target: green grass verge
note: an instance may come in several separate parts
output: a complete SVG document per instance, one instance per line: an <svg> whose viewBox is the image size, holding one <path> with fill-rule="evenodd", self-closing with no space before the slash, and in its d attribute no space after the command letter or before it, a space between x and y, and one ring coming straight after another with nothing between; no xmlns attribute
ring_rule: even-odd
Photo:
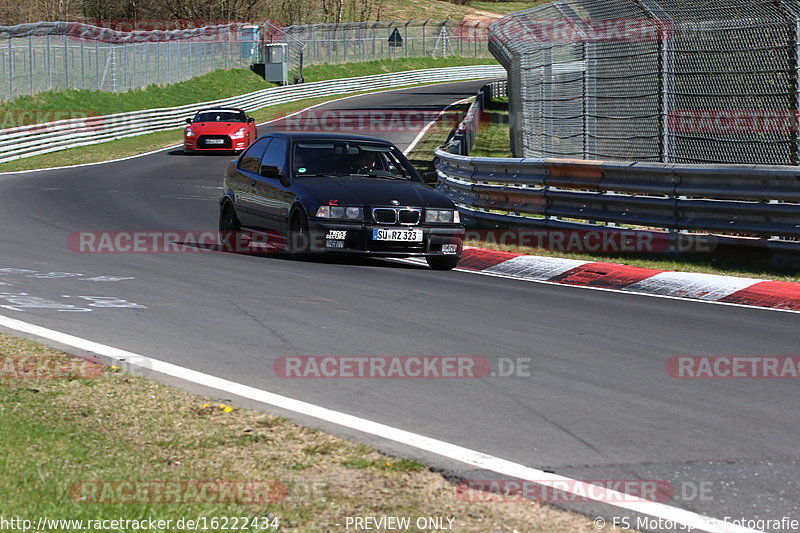
<svg viewBox="0 0 800 533"><path fill-rule="evenodd" d="M248 93L274 86L247 69L235 69L214 72L179 83L162 86L150 86L144 89L115 93L97 91L71 90L42 92L32 96L23 96L0 104L0 129L8 128L25 124L47 122L61 118L101 115L161 107L171 107L221 99ZM307 82L427 68L497 63L493 58L434 58L428 57L341 64L325 64L309 66L304 69L304 77ZM68 113L59 117L54 113Z"/></svg>
<svg viewBox="0 0 800 533"><path fill-rule="evenodd" d="M276 528L258 530L306 533L344 531L340 524L349 516L452 516L459 532L510 531L567 533L591 530L591 519L531 502L489 503L460 500L453 484L418 461L386 456L367 446L293 424L284 418L234 407L224 400L203 398L107 367L82 377L31 375L31 369L74 368L63 363L47 366L36 362L65 356L36 343L0 334L0 461L4 519L20 518L33 521L32 532L40 516L64 520L172 520L172 526L160 529L118 526L103 529L116 532L191 531L193 527L176 527L177 520L208 516L205 531L254 531L251 520L280 525ZM242 492L238 503L230 495L219 498L211 491L190 497L189 487L215 486L209 483L257 483L268 490L258 492L266 498L253 498ZM101 527L80 527L48 524L38 531L101 531ZM136 492L135 487L164 487L168 481L179 490L168 492ZM236 528L231 518L224 522L222 517L240 517ZM412 527L407 531L428 531Z"/></svg>
<svg viewBox="0 0 800 533"><path fill-rule="evenodd" d="M170 107L231 97L256 91L275 85L266 82L248 69L233 69L216 71L183 82L161 86L152 85L146 88L117 93L83 90L68 90L43 92L35 95L16 98L0 104L0 117L4 111L31 112L37 113L45 111L86 113L88 115L101 115L161 107ZM45 122L50 120L43 114Z"/></svg>
<svg viewBox="0 0 800 533"><path fill-rule="evenodd" d="M487 104L479 128L475 143L470 155L484 157L511 157L508 105L508 97L495 98Z"/></svg>

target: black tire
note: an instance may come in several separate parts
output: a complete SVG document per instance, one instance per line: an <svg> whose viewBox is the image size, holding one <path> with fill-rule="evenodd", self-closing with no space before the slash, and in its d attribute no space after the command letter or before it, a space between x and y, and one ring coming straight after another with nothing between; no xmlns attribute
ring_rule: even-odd
<svg viewBox="0 0 800 533"><path fill-rule="evenodd" d="M457 266L460 260L460 256L456 255L444 255L440 256L429 256L425 258L429 266L433 270L451 270Z"/></svg>
<svg viewBox="0 0 800 533"><path fill-rule="evenodd" d="M308 223L307 216L300 210L296 210L291 217L287 236L286 249L290 256L297 259L302 259L308 254L310 245Z"/></svg>
<svg viewBox="0 0 800 533"><path fill-rule="evenodd" d="M241 228L241 224L236 214L235 210L229 201L225 201L220 207L219 226L219 232L220 244L224 251L229 251L234 252L241 249L242 244L241 240L242 236Z"/></svg>

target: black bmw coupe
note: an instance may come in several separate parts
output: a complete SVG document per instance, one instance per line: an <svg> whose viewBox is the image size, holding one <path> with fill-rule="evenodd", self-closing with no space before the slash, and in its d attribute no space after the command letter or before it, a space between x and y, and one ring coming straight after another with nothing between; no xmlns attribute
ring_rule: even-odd
<svg viewBox="0 0 800 533"><path fill-rule="evenodd" d="M399 149L387 141L368 137L312 133L271 133L258 139L238 158L230 163L225 171L220 208L219 227L222 234L237 232L275 232L286 236L285 251L296 256L317 252L352 253L389 257L424 257L431 269L448 270L457 266L462 252L464 232L457 209L449 199L425 183Z"/></svg>

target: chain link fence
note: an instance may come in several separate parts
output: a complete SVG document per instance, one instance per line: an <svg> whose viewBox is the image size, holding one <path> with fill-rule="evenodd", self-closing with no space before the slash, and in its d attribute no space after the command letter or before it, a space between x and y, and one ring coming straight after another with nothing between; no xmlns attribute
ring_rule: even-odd
<svg viewBox="0 0 800 533"><path fill-rule="evenodd" d="M425 20L421 21L395 21L330 24L295 25L282 28L267 25L268 41L289 43L290 68L297 70L303 65L357 62L410 57L491 57L487 47L488 25L486 21Z"/></svg>
<svg viewBox="0 0 800 533"><path fill-rule="evenodd" d="M800 70L800 5L797 0L563 0L503 17L489 28L489 48L509 73L512 150L518 157L547 157L701 163L800 164L800 143L798 123Z"/></svg>
<svg viewBox="0 0 800 533"><path fill-rule="evenodd" d="M67 89L83 89L119 92L155 84L160 85L178 82L219 69L241 68L265 59L259 53L258 42L287 44L289 69L301 73L303 65L352 62L409 57L491 57L486 46L488 26L484 21L445 21L372 22L345 24L325 24L279 27L268 22L257 25L236 23L176 30L122 31L75 22L44 22L6 27L0 26L0 101L48 90ZM162 26L168 26L172 21L164 21Z"/></svg>
<svg viewBox="0 0 800 533"><path fill-rule="evenodd" d="M248 27L242 24L230 24L171 31L139 31L125 32L73 22L42 22L0 28L0 101L53 89L84 89L116 92L145 87L152 84L165 84L178 82L216 70L247 66L250 62L254 46L252 32L243 31Z"/></svg>

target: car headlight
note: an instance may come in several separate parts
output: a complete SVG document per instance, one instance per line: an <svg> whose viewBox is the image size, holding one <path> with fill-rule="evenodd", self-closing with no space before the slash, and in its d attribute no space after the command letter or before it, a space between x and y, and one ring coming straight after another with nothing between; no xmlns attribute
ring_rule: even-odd
<svg viewBox="0 0 800 533"><path fill-rule="evenodd" d="M460 216L458 210L446 209L427 209L425 219L427 223L435 223L456 224L460 223Z"/></svg>
<svg viewBox="0 0 800 533"><path fill-rule="evenodd" d="M233 134L232 137L236 139L243 138L246 136L246 128L242 127Z"/></svg>
<svg viewBox="0 0 800 533"><path fill-rule="evenodd" d="M359 207L331 206L325 205L319 207L316 213L316 218L343 219L355 220L364 218L363 209Z"/></svg>
<svg viewBox="0 0 800 533"><path fill-rule="evenodd" d="M186 137L192 137L194 136L194 132L190 127L186 127L188 128L185 128L185 132L184 132Z"/></svg>

